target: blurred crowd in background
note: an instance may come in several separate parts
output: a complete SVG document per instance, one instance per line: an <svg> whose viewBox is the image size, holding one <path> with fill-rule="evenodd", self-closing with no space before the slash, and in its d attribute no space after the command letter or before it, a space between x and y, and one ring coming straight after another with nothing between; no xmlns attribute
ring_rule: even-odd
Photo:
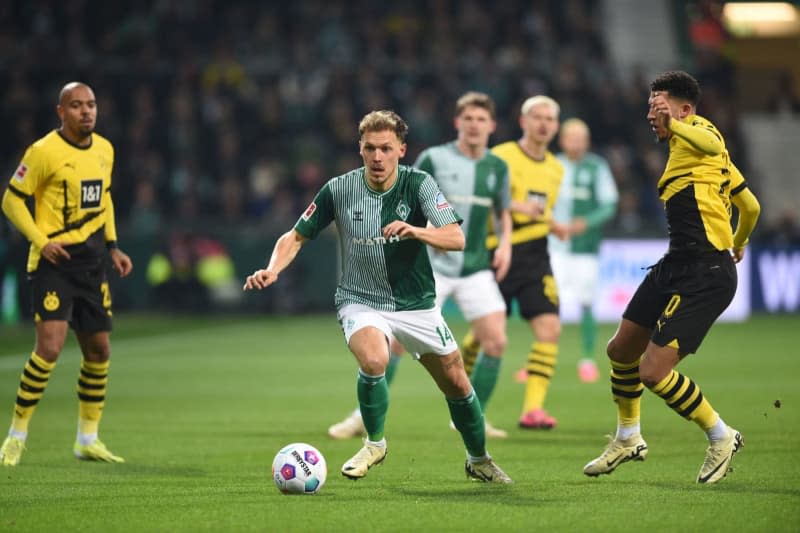
<svg viewBox="0 0 800 533"><path fill-rule="evenodd" d="M0 4L0 75L4 89L0 112L5 127L0 132L0 166L10 176L28 145L59 124L54 109L61 86L77 79L95 88L99 109L97 132L111 140L117 150L113 186L118 225L122 235L150 236L165 249L184 239L168 233L178 227L189 231L238 228L262 235L274 235L291 226L323 182L359 165L357 123L364 114L379 107L397 110L411 126L405 163L411 164L423 148L453 139L454 101L467 90L487 91L497 103L498 128L491 142L498 143L519 137L518 118L521 101L534 94L549 94L562 105L561 118L580 117L590 125L594 150L608 159L620 191L619 211L607 233L619 236L664 236L663 212L654 186L664 167L667 147L655 144L646 120L649 74L642 65L620 71L610 54L603 23L603 2L588 0L419 0L396 2L305 0L285 3L209 0L90 1L12 0ZM686 10L684 25L691 50L681 66L697 76L705 92L699 110L719 127L738 166L749 176L748 158L735 103L735 67L724 55L725 30L704 0ZM798 218L790 213L774 227L761 226L755 236L780 242L800 242ZM789 79L769 101L773 111L800 111ZM18 238L4 219L0 226L3 246ZM757 178L750 185L758 193Z"/></svg>
<svg viewBox="0 0 800 533"><path fill-rule="evenodd" d="M357 151L357 122L367 111L387 107L396 110L410 123L409 149L405 162L410 164L422 148L451 139L454 100L468 89L488 92L498 103L498 129L492 141L498 143L518 136L518 108L526 97L543 92L562 104L562 118L580 117L590 125L595 150L608 158L621 192L620 211L611 228L612 233L634 235L660 232L663 218L653 185L664 168L665 148L654 143L645 120L648 80L641 69L619 73L608 55L598 2L588 0L546 1L435 0L382 4L367 0L266 3L207 0L174 0L99 2L5 1L0 9L0 60L5 91L1 106L3 122L0 162L9 176L28 144L58 124L54 109L59 88L67 81L79 79L93 86L100 106L97 130L116 146L114 188L119 226L143 233L160 231L165 222L287 227L324 181L361 164ZM700 112L718 124L738 165L747 173L747 160L732 99L732 69L715 50L715 29L702 24L691 33L701 51L692 70L706 91Z"/></svg>

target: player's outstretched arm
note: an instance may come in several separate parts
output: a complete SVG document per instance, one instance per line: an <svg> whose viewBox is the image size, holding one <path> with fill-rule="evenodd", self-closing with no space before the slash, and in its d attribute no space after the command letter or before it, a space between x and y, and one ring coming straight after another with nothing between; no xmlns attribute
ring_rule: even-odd
<svg viewBox="0 0 800 533"><path fill-rule="evenodd" d="M257 270L246 279L243 290L264 289L277 281L279 273L289 266L296 256L306 239L295 230L292 229L281 236L277 241L274 247L269 263L266 268Z"/></svg>

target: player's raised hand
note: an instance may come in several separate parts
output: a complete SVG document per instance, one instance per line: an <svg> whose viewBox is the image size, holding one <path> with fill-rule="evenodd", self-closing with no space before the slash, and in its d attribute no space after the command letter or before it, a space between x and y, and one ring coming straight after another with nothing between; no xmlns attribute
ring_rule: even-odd
<svg viewBox="0 0 800 533"><path fill-rule="evenodd" d="M278 280L278 275L273 271L265 269L259 269L247 277L244 285L243 290L263 289L266 288Z"/></svg>
<svg viewBox="0 0 800 533"><path fill-rule="evenodd" d="M672 117L672 111L665 95L656 92L649 100L649 103L656 113L656 121L665 128L668 128Z"/></svg>

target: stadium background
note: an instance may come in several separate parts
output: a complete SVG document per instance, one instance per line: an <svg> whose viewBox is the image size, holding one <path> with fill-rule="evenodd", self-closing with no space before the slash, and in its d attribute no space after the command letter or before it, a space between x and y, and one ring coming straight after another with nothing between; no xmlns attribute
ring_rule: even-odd
<svg viewBox="0 0 800 533"><path fill-rule="evenodd" d="M621 193L620 211L608 228L609 236L626 239L664 238L664 219L653 185L663 168L665 148L654 144L644 117L647 82L652 74L667 68L685 68L697 76L705 90L700 112L720 126L732 155L763 203L762 220L752 240L749 310L800 311L800 225L797 206L800 188L793 172L800 164L791 140L800 138L800 55L796 54L797 21L766 37L760 27L723 25L718 2L568 0L564 1L411 1L388 6L364 0L349 2L302 1L283 4L205 0L33 2L13 0L0 6L0 78L5 89L0 112L5 127L0 134L0 165L10 177L26 146L58 123L53 109L59 87L76 78L93 86L99 101L98 130L116 145L114 190L121 244L137 265L131 279L114 284L116 310L172 309L186 312L235 311L290 313L330 310L335 282L336 244L330 234L305 250L273 291L242 296L238 282L264 261L277 235L290 226L324 180L360 164L356 146L358 118L371 109L395 108L410 124L408 164L423 147L452 139L451 115L455 98L469 88L489 92L498 103L498 129L492 142L516 138L518 104L527 96L546 92L562 104L562 118L577 116L590 123L595 150L609 159ZM27 244L3 219L0 252L5 323L27 320L27 292L21 280ZM636 280L636 264L627 264L628 283Z"/></svg>
<svg viewBox="0 0 800 533"><path fill-rule="evenodd" d="M56 125L55 97L63 83L78 78L94 86L101 105L98 130L116 145L115 191L122 245L136 261L133 278L115 284L112 383L102 425L103 441L127 459L124 465L89 464L71 458L80 349L70 338L34 419L22 463L0 475L0 531L350 531L716 531L725 525L740 531L796 531L800 518L800 411L797 311L800 304L800 244L798 240L798 85L797 22L782 24L791 33L762 39L757 27L739 26L748 36L724 31L711 5L666 0L548 1L431 0L392 3L301 1L285 3L196 0L100 1L10 0L0 2L1 166L10 177L27 145ZM634 247L665 235L654 186L666 153L652 142L644 119L648 77L675 66L694 72L707 88L701 111L717 123L765 209L750 252L752 302L777 313L758 313L745 322L716 324L699 353L680 364L747 439L730 478L711 488L693 483L705 443L701 434L650 394L643 402L650 458L596 481L583 476L581 466L601 449L615 418L606 380L584 385L574 373L581 342L577 326L565 325L548 407L560 421L556 432L533 432L516 429L521 390L511 379L530 346L530 329L522 320L509 320L507 361L487 412L496 426L510 429L510 438L491 442L491 452L517 483L510 487L477 486L463 480L463 449L457 434L447 428L447 408L424 371L406 360L392 388L390 460L363 482L352 483L336 473L358 442L328 440L325 429L354 407L352 362L331 311L336 255L331 235L305 248L275 288L238 300L239 290L205 292L197 279L241 278L263 262L277 235L292 223L323 179L358 164L355 122L370 108L391 106L412 124L408 162L427 144L449 140L453 99L467 88L488 90L500 104L498 142L516 137L517 105L529 94L546 91L564 104L564 116L581 116L594 128L595 148L610 159L624 198L608 233ZM12 406L21 368L34 335L29 319L16 313L14 286L28 247L0 216L0 270L6 286L0 335L0 419ZM313 498L285 498L272 487L268 468L276 451L294 440L315 444L327 458L331 474L321 494ZM626 248L607 271L630 283L643 248ZM156 291L147 281L163 279L170 269L179 273L169 291ZM459 339L468 325L455 319L449 323ZM614 324L601 324L599 339L611 337Z"/></svg>

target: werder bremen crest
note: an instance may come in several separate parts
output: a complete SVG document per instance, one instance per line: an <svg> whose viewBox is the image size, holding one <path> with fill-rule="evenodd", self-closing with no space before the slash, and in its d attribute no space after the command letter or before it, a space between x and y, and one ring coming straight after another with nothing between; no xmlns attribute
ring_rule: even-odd
<svg viewBox="0 0 800 533"><path fill-rule="evenodd" d="M493 191L496 187L497 178L493 170L487 175L486 182L486 186L488 190Z"/></svg>
<svg viewBox="0 0 800 533"><path fill-rule="evenodd" d="M396 212L400 217L405 222L410 213L410 209L408 205L402 200L401 200L396 208Z"/></svg>
<svg viewBox="0 0 800 533"><path fill-rule="evenodd" d="M43 305L46 310L51 312L57 310L60 305L60 301L58 297L54 291L52 292L48 291L43 300Z"/></svg>

